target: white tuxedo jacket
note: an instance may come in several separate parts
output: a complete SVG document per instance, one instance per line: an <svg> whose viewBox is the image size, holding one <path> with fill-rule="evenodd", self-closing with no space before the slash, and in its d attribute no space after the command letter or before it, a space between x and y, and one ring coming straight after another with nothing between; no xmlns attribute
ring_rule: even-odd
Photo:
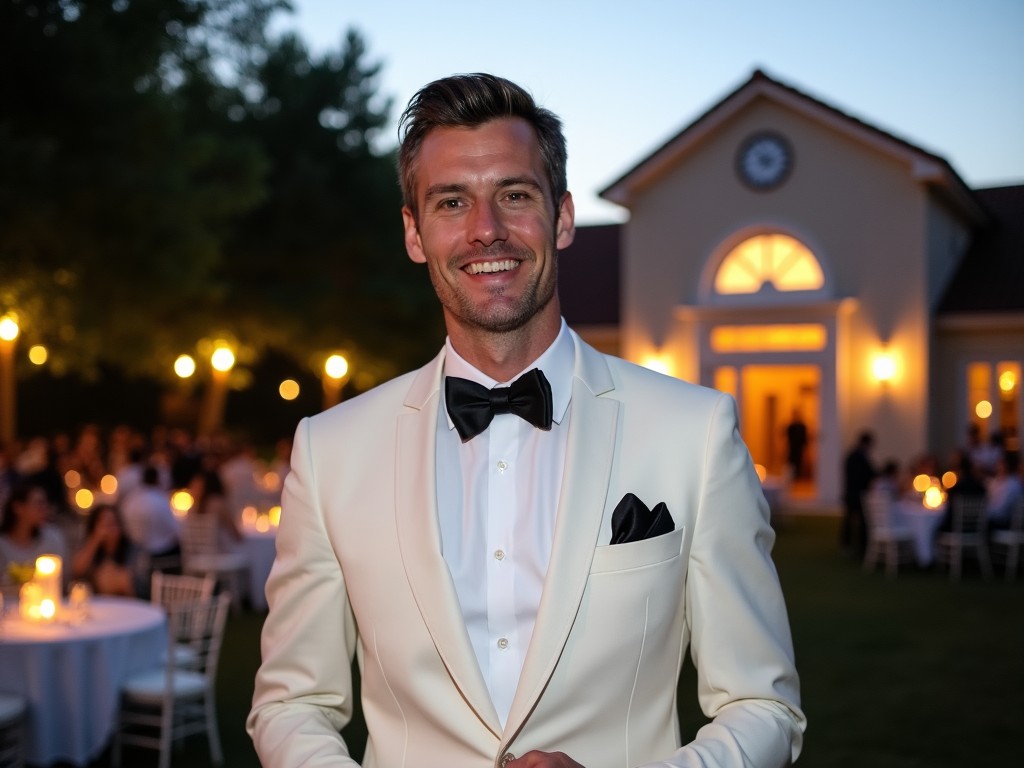
<svg viewBox="0 0 1024 768"><path fill-rule="evenodd" d="M764 499L747 450L738 435L733 399L596 352L573 334L576 350L566 463L549 567L534 631L506 726L501 728L475 657L440 544L434 459L444 353L425 366L299 424L285 488L275 563L266 586L270 606L248 728L265 768L354 765L339 732L352 713L351 657L357 653L369 740L363 763L367 768L486 768L533 749L564 752L587 768L633 768L637 766L784 766L799 753L804 723L785 607L770 552L774 539ZM651 507L664 500L674 520L676 531L656 538L609 546L611 512L628 491ZM677 678L688 646L698 672L700 706L714 720L682 747L676 707Z"/></svg>

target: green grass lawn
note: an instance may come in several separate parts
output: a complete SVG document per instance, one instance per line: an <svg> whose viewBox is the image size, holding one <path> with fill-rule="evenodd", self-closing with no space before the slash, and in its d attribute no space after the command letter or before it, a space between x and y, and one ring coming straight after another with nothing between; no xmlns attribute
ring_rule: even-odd
<svg viewBox="0 0 1024 768"><path fill-rule="evenodd" d="M962 583L951 583L945 573L905 571L892 581L880 571L869 574L837 550L837 519L825 517L797 517L784 522L774 552L788 604L809 727L800 766L815 768L898 768L1019 764L1024 720L1024 579L984 581L969 568ZM263 616L251 613L230 616L218 687L220 726L228 768L255 768L259 764L243 728L259 657L258 636ZM704 721L696 702L694 670L688 665L679 684L683 733L693 733ZM175 755L174 764L196 768L210 766L204 737L192 737ZM156 766L155 752L126 752L126 766ZM358 753L366 741L361 722L353 722L345 733Z"/></svg>

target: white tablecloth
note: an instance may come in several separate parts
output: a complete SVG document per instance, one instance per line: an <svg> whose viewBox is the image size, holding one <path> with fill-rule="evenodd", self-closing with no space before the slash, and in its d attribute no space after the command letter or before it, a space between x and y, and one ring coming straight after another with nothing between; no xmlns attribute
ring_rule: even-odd
<svg viewBox="0 0 1024 768"><path fill-rule="evenodd" d="M101 753L113 733L117 715L120 686L129 675L159 663L167 646L166 616L160 608L140 600L96 597L90 602L90 616L79 623L39 624L24 622L16 614L16 606L9 607L0 625L0 688L24 695L29 701L26 759L29 764L48 765L58 760L84 766Z"/></svg>
<svg viewBox="0 0 1024 768"><path fill-rule="evenodd" d="M936 509L930 509L924 506L920 501L902 499L895 503L893 509L896 524L904 526L910 530L913 535L915 554L918 564L923 567L927 567L934 561L935 549L935 535L945 513L944 507Z"/></svg>
<svg viewBox="0 0 1024 768"><path fill-rule="evenodd" d="M249 599L253 608L262 611L267 609L265 586L268 577L276 554L276 529L272 527L269 531L261 532L247 526L243 530L243 539L242 546L249 565Z"/></svg>

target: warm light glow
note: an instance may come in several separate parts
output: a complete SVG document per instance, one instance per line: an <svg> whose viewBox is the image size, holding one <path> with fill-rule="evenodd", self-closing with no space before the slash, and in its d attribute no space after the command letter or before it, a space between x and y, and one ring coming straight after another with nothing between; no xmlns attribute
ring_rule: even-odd
<svg viewBox="0 0 1024 768"><path fill-rule="evenodd" d="M280 505L275 505L270 508L268 515L270 521L274 528L278 526L280 522L280 518L282 509Z"/></svg>
<svg viewBox="0 0 1024 768"><path fill-rule="evenodd" d="M15 315L9 313L0 318L0 340L7 341L14 341L19 334L20 328Z"/></svg>
<svg viewBox="0 0 1024 768"><path fill-rule="evenodd" d="M927 474L919 474L914 477L913 484L912 482L914 490L920 493L924 493L932 484L932 480Z"/></svg>
<svg viewBox="0 0 1024 768"><path fill-rule="evenodd" d="M270 523L269 518L265 515L261 515L257 517L255 528L259 532L265 532L269 531L270 527Z"/></svg>
<svg viewBox="0 0 1024 768"><path fill-rule="evenodd" d="M28 603L22 615L32 620L52 620L56 615L62 595L62 559L54 555L41 555L35 559L34 575L31 581L22 587L20 599Z"/></svg>
<svg viewBox="0 0 1024 768"><path fill-rule="evenodd" d="M872 363L872 372L876 380L880 382L889 382L894 378L896 371L896 366L895 361L891 354L887 353L880 353L874 359Z"/></svg>
<svg viewBox="0 0 1024 768"><path fill-rule="evenodd" d="M284 379L279 386L279 393L281 398L287 401L291 401L296 399L300 392L300 386L294 379Z"/></svg>
<svg viewBox="0 0 1024 768"><path fill-rule="evenodd" d="M187 490L177 490L171 496L170 501L172 510L176 517L185 517L193 506L195 501L192 495Z"/></svg>
<svg viewBox="0 0 1024 768"><path fill-rule="evenodd" d="M31 363L41 366L41 365L45 364L48 358L48 351L45 346L37 344L29 348L28 357Z"/></svg>
<svg viewBox="0 0 1024 768"><path fill-rule="evenodd" d="M759 479L763 483L766 479L767 475L767 471L765 466L761 464L755 464L754 467Z"/></svg>
<svg viewBox="0 0 1024 768"><path fill-rule="evenodd" d="M992 415L993 409L992 404L987 400L980 400L975 407L975 414L981 419L987 419Z"/></svg>
<svg viewBox="0 0 1024 768"><path fill-rule="evenodd" d="M59 559L53 556L46 555L36 558L35 571L38 576L50 576L57 572L59 565Z"/></svg>
<svg viewBox="0 0 1024 768"><path fill-rule="evenodd" d="M349 364L346 358L339 354L333 354L326 359L324 366L324 370L327 376L335 380L339 380L345 377L349 370Z"/></svg>
<svg viewBox="0 0 1024 768"><path fill-rule="evenodd" d="M999 379L999 386L1001 390L1006 393L1012 393L1016 386L1016 376L1014 372L1007 370L1000 374Z"/></svg>
<svg viewBox="0 0 1024 768"><path fill-rule="evenodd" d="M191 377L196 372L196 363L193 357L187 354L182 354L175 360L173 368L176 375L183 379Z"/></svg>
<svg viewBox="0 0 1024 768"><path fill-rule="evenodd" d="M85 510L91 508L94 502L94 495L91 490L84 488L80 488L75 494L75 504L81 509Z"/></svg>
<svg viewBox="0 0 1024 768"><path fill-rule="evenodd" d="M781 324L773 325L719 326L712 329L710 336L710 343L713 350L718 352L806 351L819 351L825 348L827 341L827 332L824 326L819 324Z"/></svg>
<svg viewBox="0 0 1024 768"><path fill-rule="evenodd" d="M249 505L242 508L241 518L243 525L247 527L254 527L258 514L256 507Z"/></svg>
<svg viewBox="0 0 1024 768"><path fill-rule="evenodd" d="M113 495L117 492L118 484L116 477L110 474L105 474L100 481L100 489L104 494Z"/></svg>
<svg viewBox="0 0 1024 768"><path fill-rule="evenodd" d="M746 294L759 292L765 283L769 283L778 291L818 290L824 285L824 277L819 263L810 250L796 239L783 234L767 234L753 237L736 246L724 259L716 274L714 288L719 294Z"/></svg>
<svg viewBox="0 0 1024 768"><path fill-rule="evenodd" d="M924 494L923 504L930 509L938 509L944 502L946 497L944 492L937 486L934 485L927 488Z"/></svg>
<svg viewBox="0 0 1024 768"><path fill-rule="evenodd" d="M70 489L77 489L81 484L81 474L77 471L72 469L65 472L64 479L66 486Z"/></svg>
<svg viewBox="0 0 1024 768"><path fill-rule="evenodd" d="M281 479L277 472L269 471L264 474L262 481L263 487L267 490L273 492L280 490L281 484Z"/></svg>
<svg viewBox="0 0 1024 768"><path fill-rule="evenodd" d="M720 391L730 395L735 399L738 395L739 376L736 368L731 366L723 366L716 369L714 375L714 388Z"/></svg>
<svg viewBox="0 0 1024 768"><path fill-rule="evenodd" d="M47 598L41 601L39 607L39 614L42 619L47 620L52 620L56 614L56 606L54 600Z"/></svg>
<svg viewBox="0 0 1024 768"><path fill-rule="evenodd" d="M959 479L954 471L947 471L942 476L941 480L943 487L948 489L954 487Z"/></svg>
<svg viewBox="0 0 1024 768"><path fill-rule="evenodd" d="M218 346L211 355L211 364L216 371L223 372L227 372L231 370L235 363L235 356L231 349L225 346Z"/></svg>
<svg viewBox="0 0 1024 768"><path fill-rule="evenodd" d="M668 375L670 370L670 367L665 357L653 355L645 359L642 363L643 367L647 368L656 372Z"/></svg>

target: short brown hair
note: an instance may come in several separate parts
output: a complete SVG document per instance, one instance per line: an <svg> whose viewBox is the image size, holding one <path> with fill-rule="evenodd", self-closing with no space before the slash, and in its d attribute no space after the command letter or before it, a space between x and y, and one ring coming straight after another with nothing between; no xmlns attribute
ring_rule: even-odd
<svg viewBox="0 0 1024 768"><path fill-rule="evenodd" d="M429 83L413 96L399 121L399 134L401 142L398 159L398 167L404 203L413 213L417 213L415 194L415 166L422 143L432 129L442 127L476 127L495 119L511 117L524 119L533 127L547 172L549 185L556 211L567 190L566 168L567 150L560 119L552 112L538 105L527 91L508 80L490 74L476 73L455 75Z"/></svg>

